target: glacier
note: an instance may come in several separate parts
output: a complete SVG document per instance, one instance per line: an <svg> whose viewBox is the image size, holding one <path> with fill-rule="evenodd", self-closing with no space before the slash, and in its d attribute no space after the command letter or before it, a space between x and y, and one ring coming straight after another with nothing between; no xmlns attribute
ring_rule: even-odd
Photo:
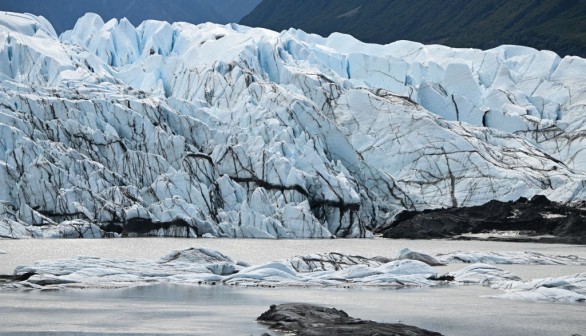
<svg viewBox="0 0 586 336"><path fill-rule="evenodd" d="M190 237L299 238L372 237L372 231L388 223L401 211L476 205L495 199L505 201L542 194L558 202L577 204L584 202L586 181L586 60L519 46L503 46L490 50L460 49L402 41L384 45L365 44L347 35L317 36L293 29L280 32L234 25L172 23L147 20L135 28L127 19L105 21L89 12L72 29L58 36L44 17L0 11L0 238L156 236Z"/></svg>

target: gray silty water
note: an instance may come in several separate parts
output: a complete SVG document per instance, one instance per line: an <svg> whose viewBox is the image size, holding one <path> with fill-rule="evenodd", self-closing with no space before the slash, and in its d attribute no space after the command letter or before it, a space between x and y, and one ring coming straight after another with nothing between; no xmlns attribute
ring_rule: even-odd
<svg viewBox="0 0 586 336"><path fill-rule="evenodd" d="M375 239L297 240L229 239L187 239L165 238L130 238L128 239L46 239L0 240L0 249L7 254L0 254L0 274L11 274L16 266L31 264L38 260L71 258L79 255L106 258L119 258L124 259L135 258L158 259L173 250L194 247L203 247L215 249L237 260L242 260L252 264L258 264L291 257L297 255L306 255L314 253L340 252L346 254L369 257L380 256L393 257L404 247L431 254L446 253L457 251L532 251L552 255L567 255L572 254L586 257L586 246L553 244L518 243L475 241Z"/></svg>
<svg viewBox="0 0 586 336"><path fill-rule="evenodd" d="M67 290L51 292L0 292L0 335L115 335L119 334L162 335L260 335L267 331L266 327L255 322L255 318L272 304L291 302L307 302L326 305L345 310L352 316L384 322L401 322L455 336L532 335L555 336L586 335L585 309L583 304L551 304L520 302L485 298L480 296L499 294L497 290L476 286L466 286L393 290L373 289L241 288L222 286L204 287L158 285L114 290ZM29 264L42 259L58 259L84 255L108 258L140 258L157 259L173 250L191 247L206 247L216 249L236 259L256 264L293 256L334 251L363 256L394 256L403 246L433 254L457 251L532 251L552 255L573 255L586 256L586 246L483 242L395 240L380 239L362 240L281 240L277 241L234 239L156 239L71 240L0 240L0 250L7 252L0 255L0 274L11 273L16 265ZM542 277L566 275L585 271L583 266L498 265L527 280ZM466 265L453 264L446 267L438 268L438 272L454 271Z"/></svg>
<svg viewBox="0 0 586 336"><path fill-rule="evenodd" d="M584 305L552 304L541 304L484 298L480 296L494 294L494 290L476 286L397 290L369 289L297 289L237 288L224 286L202 287L157 285L119 290L69 290L52 292L0 293L0 335L33 335L68 334L100 335L130 333L145 335L259 335L268 331L265 326L255 322L255 318L273 303L296 302L307 302L336 307L344 310L352 316L384 322L401 322L440 332L452 336L518 336L525 335L548 336L568 336L585 332Z"/></svg>

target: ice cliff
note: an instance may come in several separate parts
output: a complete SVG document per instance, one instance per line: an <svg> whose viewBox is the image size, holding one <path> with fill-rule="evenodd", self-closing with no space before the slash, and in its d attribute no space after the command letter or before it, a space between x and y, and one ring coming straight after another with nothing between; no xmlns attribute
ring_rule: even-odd
<svg viewBox="0 0 586 336"><path fill-rule="evenodd" d="M277 32L234 25L173 23L146 21L135 28L127 19L106 21L91 13L80 18L74 29L58 37L49 23L40 16L0 12L0 237L91 237L133 235L281 238L369 237L371 230L387 223L401 210L476 205L493 199L509 200L541 194L556 201L577 203L585 198L586 156L586 59L558 56L551 52L506 45L492 50L457 49L400 41L386 45L365 44L341 33L325 38L295 30Z"/></svg>

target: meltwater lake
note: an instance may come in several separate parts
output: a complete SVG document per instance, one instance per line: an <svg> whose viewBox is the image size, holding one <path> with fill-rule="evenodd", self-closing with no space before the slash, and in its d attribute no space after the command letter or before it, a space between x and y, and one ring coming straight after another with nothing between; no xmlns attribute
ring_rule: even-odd
<svg viewBox="0 0 586 336"><path fill-rule="evenodd" d="M225 286L194 286L165 284L118 289L71 289L52 291L0 291L0 335L261 335L267 332L272 335L281 335L254 320L271 305L289 302L309 302L342 309L352 316L383 322L400 322L454 336L523 335L586 335L586 304L541 303L505 300L484 297L499 294L498 290L477 286L460 286L400 289L358 288L349 289L331 288L248 288ZM338 252L369 257L378 255L392 257L404 247L432 254L460 251L530 251L553 255L571 255L586 256L586 246L522 243L428 240L423 241L378 239L358 240L278 240L137 238L133 239L88 240L0 240L0 274L10 274L16 265L32 263L39 260L60 259L82 255L109 258L136 258L157 259L176 249L192 247L205 247L215 249L236 259L256 264L298 255L329 252ZM526 280L585 272L585 266L546 265L498 265ZM442 273L463 268L463 264L451 264L437 269Z"/></svg>

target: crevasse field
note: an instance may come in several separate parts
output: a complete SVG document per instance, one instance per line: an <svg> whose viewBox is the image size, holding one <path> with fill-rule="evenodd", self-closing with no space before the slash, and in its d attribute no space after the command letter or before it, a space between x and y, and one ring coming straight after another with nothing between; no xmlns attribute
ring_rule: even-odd
<svg viewBox="0 0 586 336"><path fill-rule="evenodd" d="M390 222L400 211L475 205L495 199L510 200L542 194L553 200L576 205L585 200L586 160L585 145L586 60L518 46L504 46L490 50L457 49L400 41L385 46L364 44L347 35L335 34L325 38L295 30L277 32L234 25L144 22L136 28L126 20L104 22L94 13L81 17L74 29L59 36L42 16L1 12L0 23L0 274L14 273L18 280L0 282L0 335L127 334L184 335L261 334L268 329L253 320L272 303L303 301L335 306L358 317L388 322L403 322L451 335L585 335L586 253L583 246L449 241L403 241L374 238L372 232ZM229 237L233 239L124 238L120 236L195 237ZM25 238L80 238L120 238L93 240L41 240ZM307 240L301 238L373 238Z"/></svg>
<svg viewBox="0 0 586 336"><path fill-rule="evenodd" d="M127 20L103 22L96 14L86 14L73 29L57 37L50 24L40 17L3 12L0 16L0 128L2 139L0 154L0 237L96 237L122 234L193 237L205 235L229 237L283 238L368 237L402 210L477 205L494 199L509 200L541 194L553 200L577 203L584 199L585 157L584 124L586 60L518 46L504 46L487 51L428 46L402 40L385 46L364 44L347 35L335 34L325 38L292 29L281 33L235 25L191 24L147 21L134 28Z"/></svg>

